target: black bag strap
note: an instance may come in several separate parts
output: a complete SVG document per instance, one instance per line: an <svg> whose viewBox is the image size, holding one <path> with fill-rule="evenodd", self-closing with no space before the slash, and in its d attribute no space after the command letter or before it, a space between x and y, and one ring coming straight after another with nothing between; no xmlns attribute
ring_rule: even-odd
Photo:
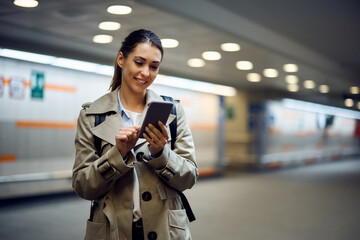
<svg viewBox="0 0 360 240"><path fill-rule="evenodd" d="M183 206L186 211L187 216L190 222L194 221L196 220L195 216L187 199L183 192L180 191L170 186L161 178L159 178L165 182L167 186L176 191L179 195L181 199ZM175 148L175 143L177 135L177 118L175 118L169 125L171 136L171 149L174 150ZM176 116L177 116L176 108L174 100L172 97L160 95L166 101L168 101L173 103L173 107L170 113Z"/></svg>
<svg viewBox="0 0 360 240"><path fill-rule="evenodd" d="M101 139L98 137L94 135L94 147L95 145L96 153L99 155L97 156L101 156L102 151L101 146ZM105 114L98 114L96 115L95 116L95 127L102 123L105 120L106 116Z"/></svg>

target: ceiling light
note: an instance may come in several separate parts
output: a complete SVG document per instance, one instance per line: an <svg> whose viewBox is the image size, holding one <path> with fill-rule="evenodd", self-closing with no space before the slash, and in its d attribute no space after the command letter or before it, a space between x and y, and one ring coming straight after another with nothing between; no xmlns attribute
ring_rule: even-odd
<svg viewBox="0 0 360 240"><path fill-rule="evenodd" d="M222 45L221 43L221 48L223 51L232 52L239 51L240 49L240 45L235 43L223 43Z"/></svg>
<svg viewBox="0 0 360 240"><path fill-rule="evenodd" d="M290 92L298 92L299 90L299 86L296 84L291 84L287 86L287 90Z"/></svg>
<svg viewBox="0 0 360 240"><path fill-rule="evenodd" d="M113 37L111 35L107 35L99 34L101 35L97 35L93 37L93 42L101 44L104 44L109 43L113 41Z"/></svg>
<svg viewBox="0 0 360 240"><path fill-rule="evenodd" d="M177 40L173 39L161 39L161 43L164 48L176 48L179 44L179 42Z"/></svg>
<svg viewBox="0 0 360 240"><path fill-rule="evenodd" d="M253 68L253 64L251 62L247 61L239 61L236 63L236 67L240 70L251 70Z"/></svg>
<svg viewBox="0 0 360 240"><path fill-rule="evenodd" d="M129 6L119 5L114 5L112 6L111 6L107 8L107 12L112 13L110 14L123 15L130 14L132 12L132 8L128 7Z"/></svg>
<svg viewBox="0 0 360 240"><path fill-rule="evenodd" d="M351 86L353 87L350 87L350 93L353 94L359 94L359 87L355 86Z"/></svg>
<svg viewBox="0 0 360 240"><path fill-rule="evenodd" d="M298 82L298 77L295 75L287 75L285 78L286 83L291 84L297 84Z"/></svg>
<svg viewBox="0 0 360 240"><path fill-rule="evenodd" d="M101 22L98 27L99 27L99 29L112 31L120 29L121 25L120 23L108 21L104 21L106 22Z"/></svg>
<svg viewBox="0 0 360 240"><path fill-rule="evenodd" d="M257 73L248 73L247 76L247 80L250 82L260 82L261 80L261 75Z"/></svg>
<svg viewBox="0 0 360 240"><path fill-rule="evenodd" d="M360 100L357 104L357 107L360 111Z"/></svg>
<svg viewBox="0 0 360 240"><path fill-rule="evenodd" d="M269 69L264 69L263 73L265 77L272 78L276 78L278 75L278 71L276 69L268 68Z"/></svg>
<svg viewBox="0 0 360 240"><path fill-rule="evenodd" d="M12 3L14 3L14 5L21 7L32 8L38 6L38 1L34 0L16 0Z"/></svg>
<svg viewBox="0 0 360 240"><path fill-rule="evenodd" d="M353 107L354 103L353 99L348 98L344 100L346 101L344 103L346 107Z"/></svg>
<svg viewBox="0 0 360 240"><path fill-rule="evenodd" d="M328 93L329 91L330 90L328 85L320 85L319 87L319 91L322 93Z"/></svg>
<svg viewBox="0 0 360 240"><path fill-rule="evenodd" d="M305 80L304 83L303 82L305 88L310 89L314 89L315 87L315 82L312 80Z"/></svg>
<svg viewBox="0 0 360 240"><path fill-rule="evenodd" d="M192 58L188 60L187 63L190 67L197 67L197 68L205 66L205 61L203 59L197 58Z"/></svg>
<svg viewBox="0 0 360 240"><path fill-rule="evenodd" d="M202 53L202 57L206 60L213 61L221 59L221 54L219 52L213 51L207 51Z"/></svg>
<svg viewBox="0 0 360 240"><path fill-rule="evenodd" d="M286 72L297 72L298 70L298 66L295 64L286 64L283 66L283 70Z"/></svg>

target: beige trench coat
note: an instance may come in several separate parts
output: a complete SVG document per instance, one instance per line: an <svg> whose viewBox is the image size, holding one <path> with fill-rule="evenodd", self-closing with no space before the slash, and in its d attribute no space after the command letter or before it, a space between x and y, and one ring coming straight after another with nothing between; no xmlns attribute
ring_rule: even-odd
<svg viewBox="0 0 360 240"><path fill-rule="evenodd" d="M117 95L118 89L103 96L92 103L84 104L79 116L75 141L76 153L72 180L73 188L80 197L90 200L95 200L94 215L92 221L88 220L85 239L130 240L132 232L134 171L136 171L139 180L140 194L140 202L142 214L145 239L158 239L162 240L171 239L191 239L186 212L182 207L180 198L176 192L168 187L167 184L181 191L191 188L197 180L198 172L195 160L195 151L192 136L185 118L184 111L180 103L176 101L177 115L177 138L174 151L171 150L171 138L166 144L160 157L152 159L149 156L149 146L145 139L139 139L125 164L122 157L115 146L115 136L120 128L125 127L118 108ZM151 90L147 90L145 112L150 101L164 101L161 97ZM102 139L102 156L98 156L94 147L93 134ZM106 113L107 117L103 123L94 128L95 114L102 114ZM174 119L175 115L170 115L167 125ZM160 177L166 179L167 185L161 181ZM167 135L171 136L169 128Z"/></svg>

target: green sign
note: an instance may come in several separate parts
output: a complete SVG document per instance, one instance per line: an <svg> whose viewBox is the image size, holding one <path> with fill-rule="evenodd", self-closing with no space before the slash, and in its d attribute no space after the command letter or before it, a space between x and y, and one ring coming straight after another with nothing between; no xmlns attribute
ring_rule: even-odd
<svg viewBox="0 0 360 240"><path fill-rule="evenodd" d="M233 119L234 117L234 111L233 107L229 106L231 107L227 107L226 109L226 113L227 119Z"/></svg>
<svg viewBox="0 0 360 240"><path fill-rule="evenodd" d="M43 72L36 71L32 71L31 78L31 98L39 99L43 99L44 95L44 89L45 81L45 77Z"/></svg>

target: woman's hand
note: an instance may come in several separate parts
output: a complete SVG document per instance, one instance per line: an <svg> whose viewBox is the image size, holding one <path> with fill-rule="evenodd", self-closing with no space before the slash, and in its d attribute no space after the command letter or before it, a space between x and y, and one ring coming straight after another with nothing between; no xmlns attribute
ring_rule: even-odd
<svg viewBox="0 0 360 240"><path fill-rule="evenodd" d="M159 157L162 152L163 148L167 142L169 138L168 134L166 130L166 126L160 121L158 123L160 127L160 130L151 124L148 125L145 129L146 133L143 134L146 140L149 142L150 146L150 152L152 157Z"/></svg>
<svg viewBox="0 0 360 240"><path fill-rule="evenodd" d="M116 142L116 146L118 150L122 156L124 158L127 153L134 147L136 143L139 138L139 134L140 127L136 126L133 126L129 127L125 127L120 129L115 138Z"/></svg>

